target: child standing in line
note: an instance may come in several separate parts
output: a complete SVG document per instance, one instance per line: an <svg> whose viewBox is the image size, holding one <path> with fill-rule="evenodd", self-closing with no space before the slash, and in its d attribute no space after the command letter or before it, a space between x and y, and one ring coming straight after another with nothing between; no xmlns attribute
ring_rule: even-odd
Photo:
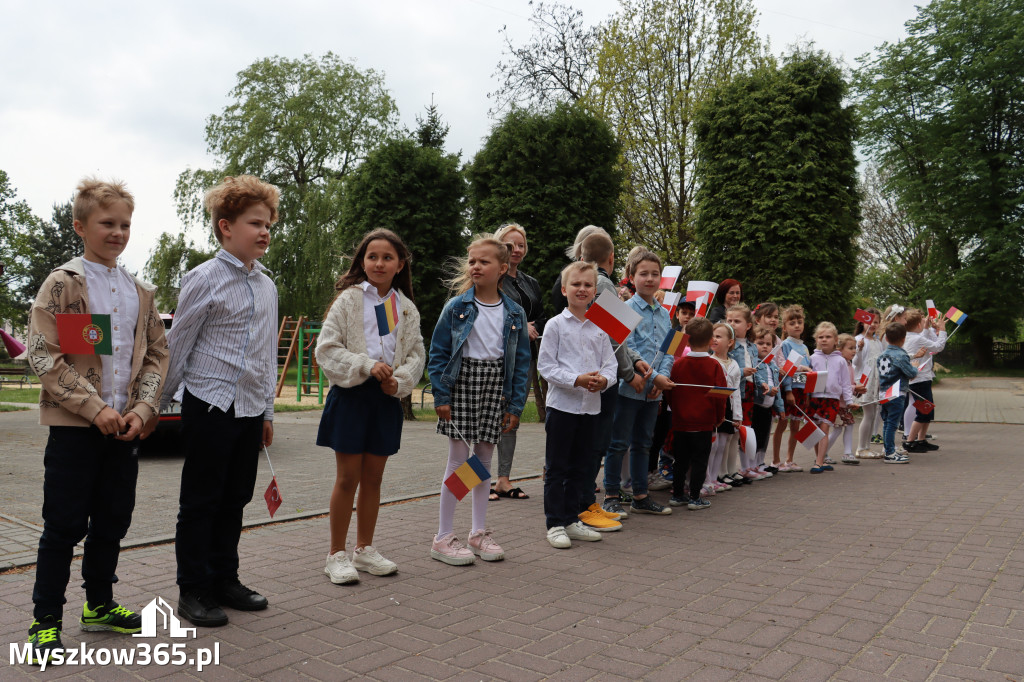
<svg viewBox="0 0 1024 682"><path fill-rule="evenodd" d="M741 396L742 414L740 418L743 425L752 426L751 418L754 401L754 375L757 363L757 353L754 346L753 319L749 307L742 303L736 303L726 309L726 321L735 331L735 346L730 355L739 365L744 379L741 383ZM737 457L739 474L749 480L760 480L771 477L770 473L756 472L754 459L739 451L737 438L735 453L728 455Z"/></svg>
<svg viewBox="0 0 1024 682"><path fill-rule="evenodd" d="M336 477L330 500L330 549L324 570L334 584L358 583L357 569L375 575L389 575L398 571L397 565L380 554L372 545L380 503L381 480L388 458L399 450L404 416L400 400L411 393L421 377L425 361L425 352L419 326L420 318L413 299L409 249L391 230L379 229L367 233L358 245L347 273L336 282L337 295L325 315L323 326L317 340L316 359L331 385L320 422L316 445L330 447L336 455ZM351 561L346 552L346 543L357 488L357 535ZM384 304L396 312L394 329L381 328L376 306Z"/></svg>
<svg viewBox="0 0 1024 682"><path fill-rule="evenodd" d="M437 432L448 437L449 451L443 481L471 456L468 443L474 443L474 452L488 472L494 450L502 434L517 426L526 402L531 351L524 310L500 290L500 280L509 269L510 253L505 244L489 235L480 235L472 241L458 273L450 284L456 295L447 302L438 320L432 337L428 365L438 419ZM472 565L475 554L486 562L504 559L504 552L485 525L490 486L488 477L472 488L472 527L466 547L453 532L456 497L442 482L440 500L439 529L432 542L431 557L451 565Z"/></svg>
<svg viewBox="0 0 1024 682"><path fill-rule="evenodd" d="M904 349L911 357L914 365L918 370L917 376L910 382L909 390L915 392L917 396L908 395L904 413L904 431L906 435L905 450L910 453L918 453L936 450L940 447L927 441L927 429L934 418L934 407L929 412L919 412L914 405L916 396L933 404L932 381L934 377L934 355L944 350L947 336L945 331L946 319L942 316L934 320L928 319L923 312L917 309L911 309L906 312L907 327L908 331Z"/></svg>
<svg viewBox="0 0 1024 682"><path fill-rule="evenodd" d="M902 323L892 322L886 326L885 335L888 345L876 362L879 379L879 397L898 381L907 382L917 376L917 370L913 366L909 356L903 348L906 338L906 328ZM904 449L897 450L895 444L895 434L903 413L904 389L901 384L901 394L882 405L884 461L888 463L902 464L910 461Z"/></svg>
<svg viewBox="0 0 1024 682"><path fill-rule="evenodd" d="M716 323L713 328L711 347L715 358L722 367L726 379L724 385L735 389L726 401L724 421L717 426L709 461L707 481L718 493L749 482L738 474L733 475L726 461L726 455L730 448L730 442L736 438L736 430L742 423L739 417L742 411L739 388L742 381L742 373L737 362L730 357L734 344L735 333L731 325L724 323Z"/></svg>
<svg viewBox="0 0 1024 682"><path fill-rule="evenodd" d="M877 358L885 348L878 333L882 313L873 307L865 310L872 315L872 321L867 324L858 320L856 331L857 354L854 359L854 374L857 379L854 383L863 386L861 402L863 413L858 435L858 449L856 455L859 459L874 459L882 456L869 448L869 444L881 444L882 438L879 428L880 422L880 412L877 400L878 387ZM858 381L861 376L867 376L866 383Z"/></svg>
<svg viewBox="0 0 1024 682"><path fill-rule="evenodd" d="M713 324L704 318L693 319L686 327L691 351L686 357L681 357L674 362L671 378L676 385L671 391L674 465L673 490L670 506L687 506L691 511L709 508L711 503L701 497L701 488L707 478L709 458L715 429L723 423L726 415L724 399L707 396L708 386L724 386L726 379L722 366L708 353L713 333ZM688 469L690 473L688 493L684 493L684 482Z"/></svg>
<svg viewBox="0 0 1024 682"><path fill-rule="evenodd" d="M261 446L270 446L273 439L273 411L276 385L278 289L258 260L267 252L271 227L278 217L279 189L252 176L227 177L203 198L215 235L222 247L216 256L190 271L182 280L173 326L168 335L171 356L166 391L181 400L184 456L176 533L177 581L180 591L177 613L199 627L223 626L229 621L221 606L248 611L267 609L268 599L239 582L239 545L244 507L253 497Z"/></svg>
<svg viewBox="0 0 1024 682"><path fill-rule="evenodd" d="M826 384L811 393L807 412L827 436L831 427L839 417L840 409L847 406L852 399L852 384L849 368L845 359L837 350L838 332L832 322L820 322L815 331L816 349L811 358L811 370L828 372ZM833 470L832 465L825 462L829 441L823 437L816 445L816 464L810 469L810 473L815 474Z"/></svg>
<svg viewBox="0 0 1024 682"><path fill-rule="evenodd" d="M673 357L666 355L654 369L652 387L645 393L636 391L630 384L621 381L612 430L612 440L605 458L605 500L602 506L609 512L622 514L620 491L622 461L628 447L630 453L630 471L633 489L633 500L630 505L630 513L670 514L672 510L652 500L647 491L649 450L662 392L673 386L669 378ZM654 298L661 280L661 262L657 254L642 248L634 252L627 267L636 288L636 294L626 302L641 316L641 320L625 342L648 362L652 363L671 326L668 313Z"/></svg>
<svg viewBox="0 0 1024 682"><path fill-rule="evenodd" d="M73 229L83 242L84 253L50 272L30 310L28 362L41 382L39 422L50 427L44 455L43 529L39 542L32 601L34 619L28 631L33 663L47 662L63 648L60 636L74 547L84 537L84 555L81 567L86 596L79 623L84 631L140 632L141 616L112 600L121 540L128 532L135 503L139 440L158 416L160 395L168 361L167 342L154 302L155 287L130 275L117 261L129 240L134 199L122 182L105 182L90 178L80 182L72 205ZM69 353L61 347L76 340L60 338L56 316L69 313L110 315L110 355Z"/></svg>
<svg viewBox="0 0 1024 682"><path fill-rule="evenodd" d="M779 309L778 305L769 301L758 304L753 311L752 314L755 327L760 326L770 329L772 333L773 348L780 347L782 340L777 336L776 332L779 326Z"/></svg>
<svg viewBox="0 0 1024 682"><path fill-rule="evenodd" d="M578 515L586 488L595 485L589 464L593 448L592 444L601 409L600 393L616 381L617 363L604 331L585 318L587 309L594 299L597 285L597 272L594 264L577 261L563 269L563 293L567 299L567 307L547 323L540 347L537 369L550 385L547 395L544 501L548 541L554 548L569 548L572 540L601 541L601 533L583 524Z"/></svg>
<svg viewBox="0 0 1024 682"><path fill-rule="evenodd" d="M850 402L839 409L838 418L839 423L829 436L827 450L831 448L841 435L843 438L844 448L841 462L846 465L859 465L859 460L853 455L853 434L855 421L852 412ZM854 397L861 396L866 389L857 383L854 376L853 360L857 351L857 343L855 338L848 334L839 334L837 342L838 351L847 363Z"/></svg>
<svg viewBox="0 0 1024 682"><path fill-rule="evenodd" d="M763 467L773 418L773 412L780 417L784 415L785 409L780 391L779 370L773 361L763 361L773 349L774 329L768 326L757 326L754 330L754 338L759 360L754 376L754 404L752 410L752 425L757 444L756 455L757 470L775 474L779 469L772 467Z"/></svg>
<svg viewBox="0 0 1024 682"><path fill-rule="evenodd" d="M778 467L780 472L801 472L803 468L794 462L796 434L805 419L800 410L806 410L807 402L804 392L805 380L801 374L786 376L781 383L787 413L780 421L776 430L773 442L773 465ZM807 372L810 368L809 350L801 338L804 331L804 309L798 305L791 305L783 310L782 319L784 337L779 353L784 361L794 349L801 356L796 372ZM785 462L780 463L782 438L788 420L790 434L787 445L787 456Z"/></svg>

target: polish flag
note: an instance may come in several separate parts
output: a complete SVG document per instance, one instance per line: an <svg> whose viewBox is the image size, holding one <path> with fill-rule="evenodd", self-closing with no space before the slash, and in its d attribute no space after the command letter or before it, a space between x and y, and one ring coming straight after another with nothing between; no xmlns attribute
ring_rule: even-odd
<svg viewBox="0 0 1024 682"><path fill-rule="evenodd" d="M930 299L926 299L926 306L929 319L937 319L939 316L939 312L935 306L934 301Z"/></svg>
<svg viewBox="0 0 1024 682"><path fill-rule="evenodd" d="M900 396L900 380L898 380L885 391L880 393L879 404L885 404Z"/></svg>
<svg viewBox="0 0 1024 682"><path fill-rule="evenodd" d="M781 349L781 345L775 347L761 360L759 364L768 364L774 362L777 355Z"/></svg>
<svg viewBox="0 0 1024 682"><path fill-rule="evenodd" d="M675 288L675 286L681 274L682 268L681 266L667 266L663 268L659 289L670 291Z"/></svg>
<svg viewBox="0 0 1024 682"><path fill-rule="evenodd" d="M622 344L641 320L641 315L620 299L610 290L606 290L597 299L586 312L585 317L590 320L615 340L617 344Z"/></svg>
<svg viewBox="0 0 1024 682"><path fill-rule="evenodd" d="M668 311L670 317L674 316L679 302L682 296L682 292L670 292L672 291L666 293L662 302L663 307Z"/></svg>
<svg viewBox="0 0 1024 682"><path fill-rule="evenodd" d="M796 433L796 437L799 442L809 449L813 450L816 443L826 436L824 432L817 427L812 421L808 420Z"/></svg>
<svg viewBox="0 0 1024 682"><path fill-rule="evenodd" d="M866 385L868 381L868 375L864 372L858 379L858 384L863 386L867 386Z"/></svg>
<svg viewBox="0 0 1024 682"><path fill-rule="evenodd" d="M710 303L710 295L706 293L695 302L695 317L706 317Z"/></svg>
<svg viewBox="0 0 1024 682"><path fill-rule="evenodd" d="M828 372L824 370L820 371L814 372L808 372L805 374L806 380L804 391L809 394L818 391L824 391L827 384L828 376Z"/></svg>
<svg viewBox="0 0 1024 682"><path fill-rule="evenodd" d="M788 356L780 371L780 377L792 376L803 357L797 350L792 350Z"/></svg>
<svg viewBox="0 0 1024 682"><path fill-rule="evenodd" d="M689 281L687 286L686 301L696 301L706 294L708 294L709 302L716 294L719 286L717 283L708 281Z"/></svg>
<svg viewBox="0 0 1024 682"><path fill-rule="evenodd" d="M757 445L755 435L750 427L744 426L740 426L739 431L739 444L744 454L747 461L751 461L756 452Z"/></svg>

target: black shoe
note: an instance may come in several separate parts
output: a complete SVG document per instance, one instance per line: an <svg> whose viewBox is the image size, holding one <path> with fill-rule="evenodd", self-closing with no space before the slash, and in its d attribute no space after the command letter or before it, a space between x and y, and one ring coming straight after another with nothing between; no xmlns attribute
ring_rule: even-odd
<svg viewBox="0 0 1024 682"><path fill-rule="evenodd" d="M922 453L928 451L923 445L922 441L906 441L903 446L906 452L911 453Z"/></svg>
<svg viewBox="0 0 1024 682"><path fill-rule="evenodd" d="M52 616L47 616L39 620L34 620L30 627L28 641L32 646L32 655L31 662L38 665L44 660L49 664L55 651L63 651L63 646L60 638L62 621Z"/></svg>
<svg viewBox="0 0 1024 682"><path fill-rule="evenodd" d="M765 466L764 469L766 471L773 474L773 475L779 473L779 468L774 466Z"/></svg>
<svg viewBox="0 0 1024 682"><path fill-rule="evenodd" d="M923 439L918 441L917 442L918 446L923 448L924 451L933 451L938 450L940 446L929 442Z"/></svg>
<svg viewBox="0 0 1024 682"><path fill-rule="evenodd" d="M237 580L222 584L214 593L216 598L221 604L237 610L246 611L254 611L266 609L268 605L268 600L257 592L243 585Z"/></svg>
<svg viewBox="0 0 1024 682"><path fill-rule="evenodd" d="M228 617L208 592L197 590L181 591L178 603L177 614L199 627L216 627L226 625L228 621Z"/></svg>

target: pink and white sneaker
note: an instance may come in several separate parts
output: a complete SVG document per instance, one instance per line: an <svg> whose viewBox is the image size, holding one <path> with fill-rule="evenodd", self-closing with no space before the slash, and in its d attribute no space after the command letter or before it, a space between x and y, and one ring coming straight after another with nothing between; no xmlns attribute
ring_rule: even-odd
<svg viewBox="0 0 1024 682"><path fill-rule="evenodd" d="M704 497L716 495L716 491L712 485L706 485L701 488L701 496Z"/></svg>
<svg viewBox="0 0 1024 682"><path fill-rule="evenodd" d="M444 563L451 565L467 565L475 563L474 553L463 544L453 533L449 534L441 538L434 537L430 553L431 557Z"/></svg>
<svg viewBox="0 0 1024 682"><path fill-rule="evenodd" d="M482 531L475 531L470 533L468 543L470 551L485 561L499 561L504 559L504 550L492 539L492 532L489 528Z"/></svg>

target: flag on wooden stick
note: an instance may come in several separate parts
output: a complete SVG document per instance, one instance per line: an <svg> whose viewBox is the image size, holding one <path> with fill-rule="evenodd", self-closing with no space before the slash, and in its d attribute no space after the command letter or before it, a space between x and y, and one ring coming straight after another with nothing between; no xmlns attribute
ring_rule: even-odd
<svg viewBox="0 0 1024 682"><path fill-rule="evenodd" d="M590 320L609 335L619 344L623 343L641 319L641 315L628 305L622 301L610 290L605 290L587 310L585 317Z"/></svg>

